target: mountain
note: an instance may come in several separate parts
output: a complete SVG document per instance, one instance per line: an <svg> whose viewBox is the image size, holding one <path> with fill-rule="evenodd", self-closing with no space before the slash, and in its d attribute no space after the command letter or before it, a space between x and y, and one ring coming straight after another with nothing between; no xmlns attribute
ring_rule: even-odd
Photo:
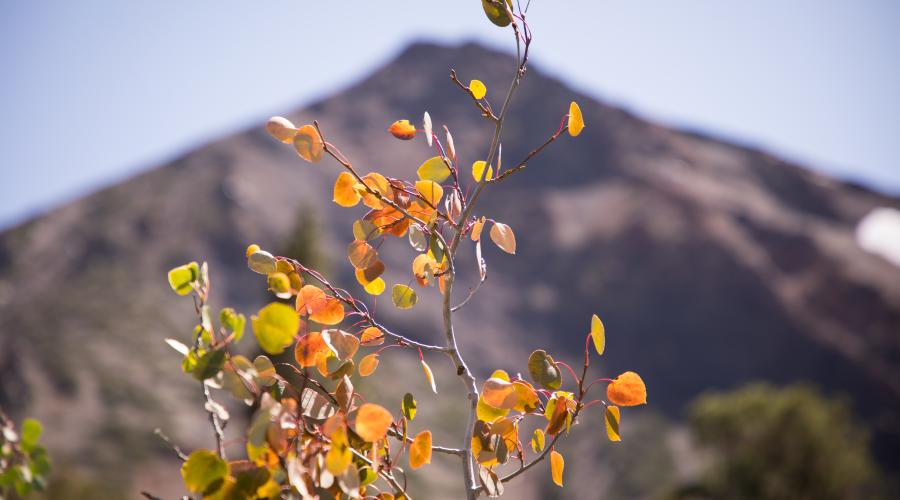
<svg viewBox="0 0 900 500"><path fill-rule="evenodd" d="M570 88L533 66L522 84L504 132L503 163L512 165L554 132L571 99L580 102L588 129L577 139L564 137L512 178L489 189L478 211L514 227L519 247L515 257L485 247L489 281L458 318L460 344L482 378L495 368L521 371L530 350L548 345L557 358L578 359L591 313L599 313L608 327L609 347L600 368L608 376L630 368L642 373L650 389L650 407L677 421L689 400L705 391L735 387L752 380L813 382L830 394L845 395L876 434L875 449L884 464L900 463L900 269L856 246L855 225L875 207L900 207L900 200L812 172L766 152L655 124ZM193 323L193 305L171 293L165 281L166 269L193 260L209 260L214 286L212 303L252 313L265 302L264 283L245 268L243 250L251 241L271 250L311 233L339 283L356 286L343 257L359 209L341 209L330 201L338 167L328 160L311 166L268 136L260 125L201 147L166 164L29 221L0 235L0 404L17 416L34 415L45 421L46 439L60 468L82 474L100 470L119 488L173 481L171 453L151 432L162 427L186 447L210 445L199 387L178 371L178 358L161 340L166 337L187 338ZM318 120L326 137L360 168L407 179L430 153L424 141L397 142L384 129L400 117L417 122L424 111L452 130L463 169L484 156L491 127L448 79L449 69L487 83L489 99L498 106L514 66L511 57L473 44L451 47L419 42L360 82L328 98L285 115L297 124ZM413 311L378 310L386 322L421 339L438 338L437 298L429 290ZM388 261L388 282L407 282L411 253L398 241L395 258ZM461 299L475 272L473 251L461 253ZM452 392L451 374L440 380Z"/></svg>

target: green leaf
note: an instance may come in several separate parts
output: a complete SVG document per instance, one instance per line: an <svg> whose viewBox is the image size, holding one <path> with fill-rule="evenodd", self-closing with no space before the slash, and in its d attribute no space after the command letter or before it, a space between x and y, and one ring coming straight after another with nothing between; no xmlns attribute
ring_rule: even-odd
<svg viewBox="0 0 900 500"><path fill-rule="evenodd" d="M220 487L229 472L229 465L212 451L200 449L192 452L182 466L181 471L185 486L191 493L211 493Z"/></svg>
<svg viewBox="0 0 900 500"><path fill-rule="evenodd" d="M192 284L197 281L200 275L199 265L194 261L188 264L174 268L168 272L168 281L173 291L180 295L188 295L193 289Z"/></svg>
<svg viewBox="0 0 900 500"><path fill-rule="evenodd" d="M193 370L194 377L199 380L205 380L214 376L220 372L225 362L225 351L220 349L208 352L202 356L201 356Z"/></svg>
<svg viewBox="0 0 900 500"><path fill-rule="evenodd" d="M266 353L274 355L282 353L286 347L291 344L300 325L296 311L290 306L280 303L271 303L260 310L257 316L252 317L252 326L257 340L260 346Z"/></svg>
<svg viewBox="0 0 900 500"><path fill-rule="evenodd" d="M256 273L267 275L276 271L276 260L272 254L268 252L260 250L251 254L248 258L248 267Z"/></svg>
<svg viewBox="0 0 900 500"><path fill-rule="evenodd" d="M421 180L429 180L440 183L447 179L452 174L442 157L436 156L424 162L417 171L417 174Z"/></svg>
<svg viewBox="0 0 900 500"><path fill-rule="evenodd" d="M242 338L245 328L246 322L245 316L236 312L233 308L228 307L221 310L219 317L221 325L228 330L234 332L234 341L237 342Z"/></svg>
<svg viewBox="0 0 900 500"><path fill-rule="evenodd" d="M22 448L29 453L37 443L42 432L42 426L38 420L31 418L27 418L22 422L21 429L21 442Z"/></svg>
<svg viewBox="0 0 900 500"><path fill-rule="evenodd" d="M257 372L256 383L265 387L275 383L276 370L271 360L264 355L258 355L253 362L253 366Z"/></svg>
<svg viewBox="0 0 900 500"><path fill-rule="evenodd" d="M531 447L535 453L539 453L544 450L545 444L545 435L542 429L535 429L533 436L531 440Z"/></svg>
<svg viewBox="0 0 900 500"><path fill-rule="evenodd" d="M364 466L358 470L358 475L359 473L360 486L365 486L374 482L378 477L378 476L370 466Z"/></svg>
<svg viewBox="0 0 900 500"><path fill-rule="evenodd" d="M392 287L392 299L393 303L397 308L404 309L412 308L417 302L417 296L414 290L408 286L400 284L397 284Z"/></svg>
<svg viewBox="0 0 900 500"><path fill-rule="evenodd" d="M505 27L512 23L508 12L502 5L502 0L482 0L483 8L486 15L492 23L500 27ZM505 0L511 9L512 9L511 0Z"/></svg>
<svg viewBox="0 0 900 500"><path fill-rule="evenodd" d="M417 410L417 404L412 394L410 393L406 393L403 398L401 406L402 413L406 419L410 421L414 420Z"/></svg>
<svg viewBox="0 0 900 500"><path fill-rule="evenodd" d="M539 385L546 389L553 390L559 389L562 381L561 376L561 371L551 356L543 350L536 350L529 356L528 365L529 372L533 380Z"/></svg>

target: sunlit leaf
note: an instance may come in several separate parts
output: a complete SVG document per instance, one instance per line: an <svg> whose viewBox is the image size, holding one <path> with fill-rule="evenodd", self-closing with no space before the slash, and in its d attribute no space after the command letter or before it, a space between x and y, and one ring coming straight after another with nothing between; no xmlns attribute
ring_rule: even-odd
<svg viewBox="0 0 900 500"><path fill-rule="evenodd" d="M483 9L486 15L491 22L500 27L508 26L512 21L507 10L502 6L502 0L482 0ZM512 5L511 0L506 0L506 1L511 11Z"/></svg>
<svg viewBox="0 0 900 500"><path fill-rule="evenodd" d="M561 487L563 486L563 480L564 460L562 455L553 449L550 454L551 472L552 479L554 483Z"/></svg>
<svg viewBox="0 0 900 500"><path fill-rule="evenodd" d="M225 354L224 350L219 349L207 352L199 358L196 365L193 370L194 377L198 380L205 380L215 376L220 372L225 362Z"/></svg>
<svg viewBox="0 0 900 500"><path fill-rule="evenodd" d="M200 449L191 453L180 469L187 490L194 493L212 493L220 486L229 472L229 465L212 451Z"/></svg>
<svg viewBox="0 0 900 500"><path fill-rule="evenodd" d="M484 487L487 498L496 498L502 496L504 492L504 489L502 481L498 475L490 468L479 466L479 476Z"/></svg>
<svg viewBox="0 0 900 500"><path fill-rule="evenodd" d="M331 442L331 446L326 456L325 462L327 470L335 475L339 475L343 473L350 464L353 456L349 444L346 431L343 426L339 426L330 436Z"/></svg>
<svg viewBox="0 0 900 500"><path fill-rule="evenodd" d="M591 328L590 333L596 350L598 355L602 355L605 349L605 329L604 325L598 316L594 314L591 321Z"/></svg>
<svg viewBox="0 0 900 500"><path fill-rule="evenodd" d="M379 277L364 286L365 291L371 295L378 296L382 294L386 288L386 284L384 280Z"/></svg>
<svg viewBox="0 0 900 500"><path fill-rule="evenodd" d="M324 148L324 144L317 130L311 125L303 125L297 132L293 139L293 143L295 150L301 157L307 161L315 163L321 159Z"/></svg>
<svg viewBox="0 0 900 500"><path fill-rule="evenodd" d="M384 208L386 206L377 195L373 194L372 190L383 198L389 199L391 192L390 183L384 176L377 172L372 172L363 176L363 182L365 186L357 185L357 187L365 205L376 210ZM385 225L376 223L376 226Z"/></svg>
<svg viewBox="0 0 900 500"><path fill-rule="evenodd" d="M370 221L363 219L355 221L352 227L354 237L356 240L365 241L371 240L380 234L380 230Z"/></svg>
<svg viewBox="0 0 900 500"><path fill-rule="evenodd" d="M291 297L291 285L290 280L285 273L275 272L268 275L267 280L268 289L280 298L287 298Z"/></svg>
<svg viewBox="0 0 900 500"><path fill-rule="evenodd" d="M605 424L607 435L609 440L615 442L621 441L619 429L620 415L620 409L616 406L611 405L606 407L605 414Z"/></svg>
<svg viewBox="0 0 900 500"><path fill-rule="evenodd" d="M358 370L361 377L366 377L374 373L378 365L379 361L377 352L366 356L361 359Z"/></svg>
<svg viewBox="0 0 900 500"><path fill-rule="evenodd" d="M426 111L423 118L423 131L426 136L426 140L429 147L431 147L433 143L433 138L432 121L430 116L428 112Z"/></svg>
<svg viewBox="0 0 900 500"><path fill-rule="evenodd" d="M485 222L485 217L481 217L481 218L477 220L473 225L471 236L472 241L480 241L481 235Z"/></svg>
<svg viewBox="0 0 900 500"><path fill-rule="evenodd" d="M361 337L361 344L368 346L375 346L383 344L384 340L384 335L382 331L376 327L372 326L363 330Z"/></svg>
<svg viewBox="0 0 900 500"><path fill-rule="evenodd" d="M366 269L373 265L378 259L378 252L370 245L366 241L354 240L348 247L348 258L355 269Z"/></svg>
<svg viewBox="0 0 900 500"><path fill-rule="evenodd" d="M289 306L279 303L271 303L260 310L257 316L252 317L252 325L255 336L261 348L268 354L279 354L293 342L294 336L299 328L299 319L295 311Z"/></svg>
<svg viewBox="0 0 900 500"><path fill-rule="evenodd" d="M504 409L496 408L486 403L482 393L479 397L476 409L477 418L488 423L493 422L508 415L510 409Z"/></svg>
<svg viewBox="0 0 900 500"><path fill-rule="evenodd" d="M266 125L267 132L279 141L289 144L293 142L293 139L298 132L294 124L284 117L276 116L269 119Z"/></svg>
<svg viewBox="0 0 900 500"><path fill-rule="evenodd" d="M418 192L423 198L426 201L433 207L437 207L439 202L443 195L443 190L441 186L435 182L430 180L421 180L414 183Z"/></svg>
<svg viewBox="0 0 900 500"><path fill-rule="evenodd" d="M470 81L469 87L475 99L482 99L486 94L487 89L483 82L479 80L475 79Z"/></svg>
<svg viewBox="0 0 900 500"><path fill-rule="evenodd" d="M418 177L422 180L429 180L440 183L447 179L451 175L451 171L447 166L443 158L436 156L427 160L418 168L417 173Z"/></svg>
<svg viewBox="0 0 900 500"><path fill-rule="evenodd" d="M403 398L401 404L401 409L404 416L408 421L413 421L416 415L417 409L417 403L412 394L410 393L406 393Z"/></svg>
<svg viewBox="0 0 900 500"><path fill-rule="evenodd" d="M295 358L301 367L306 367L315 366L319 357L330 352L330 347L325 341L320 332L310 332L300 338L295 346Z"/></svg>
<svg viewBox="0 0 900 500"><path fill-rule="evenodd" d="M435 379L432 371L427 363L423 360L421 360L421 364L423 368L423 370L433 392L436 394L437 392Z"/></svg>
<svg viewBox="0 0 900 500"><path fill-rule="evenodd" d="M356 336L338 329L330 329L322 331L322 337L325 342L331 349L337 358L342 361L351 358L358 350L360 345L360 341Z"/></svg>
<svg viewBox="0 0 900 500"><path fill-rule="evenodd" d="M242 337L246 326L246 319L244 315L236 312L233 308L227 307L220 310L219 316L220 324L227 330L233 332L235 342L239 341Z"/></svg>
<svg viewBox="0 0 900 500"><path fill-rule="evenodd" d="M486 162L482 160L474 162L472 166L472 176L476 182L481 182L484 176L485 172ZM487 175L486 180L490 180L493 176L493 170L492 166L487 166Z"/></svg>
<svg viewBox="0 0 900 500"><path fill-rule="evenodd" d="M620 406L633 406L646 404L647 400L647 394L645 384L637 373L630 371L623 373L610 382L607 388L607 396L610 402Z"/></svg>
<svg viewBox="0 0 900 500"><path fill-rule="evenodd" d="M539 453L544 450L545 444L545 435L542 429L535 429L531 441L531 445L532 449L535 453Z"/></svg>
<svg viewBox="0 0 900 500"><path fill-rule="evenodd" d="M409 448L409 461L411 469L416 469L431 462L432 446L432 433L426 430L418 434L414 439Z"/></svg>
<svg viewBox="0 0 900 500"><path fill-rule="evenodd" d="M251 254L252 254L261 250L260 246L256 244L252 244L247 247L245 254L246 257L249 258Z"/></svg>
<svg viewBox="0 0 900 500"><path fill-rule="evenodd" d="M392 299L393 303L397 308L404 309L412 308L417 302L417 296L414 290L407 285L395 284L392 288Z"/></svg>
<svg viewBox="0 0 900 500"><path fill-rule="evenodd" d="M168 272L168 280L171 287L178 295L188 295L193 289L193 285L198 279L200 275L199 265L194 261L189 264L177 267Z"/></svg>
<svg viewBox="0 0 900 500"><path fill-rule="evenodd" d="M364 403L357 411L355 426L356 433L364 440L368 442L373 442L378 441L384 438L393 419L389 411L383 407L379 405L371 403Z"/></svg>
<svg viewBox="0 0 900 500"><path fill-rule="evenodd" d="M297 295L296 302L296 310L302 316L309 316L309 319L324 325L334 325L340 323L344 317L344 311L343 306L339 299L325 294L324 291L313 285L304 285Z"/></svg>
<svg viewBox="0 0 900 500"><path fill-rule="evenodd" d="M490 233L491 240L500 248L504 251L510 254L515 254L516 250L516 243L515 236L511 228L507 225L498 222L494 222L491 228Z"/></svg>
<svg viewBox="0 0 900 500"><path fill-rule="evenodd" d="M513 384L517 399L513 409L524 413L529 413L537 409L540 403L538 395L533 386L522 380L516 380Z"/></svg>
<svg viewBox="0 0 900 500"><path fill-rule="evenodd" d="M536 350L529 356L528 367L532 380L539 385L547 389L554 390L558 389L561 385L561 371L551 356L543 350Z"/></svg>
<svg viewBox="0 0 900 500"><path fill-rule="evenodd" d="M333 201L340 206L345 207L352 207L358 204L361 198L360 194L354 187L357 183L356 178L348 172L341 172L338 177L334 185L333 192Z"/></svg>
<svg viewBox="0 0 900 500"><path fill-rule="evenodd" d="M568 131L570 135L574 137L579 135L585 126L580 108L573 100L570 104L568 119Z"/></svg>
<svg viewBox="0 0 900 500"><path fill-rule="evenodd" d="M273 255L268 252L260 250L253 253L248 257L248 267L256 273L267 275L277 270L276 265L276 261Z"/></svg>
<svg viewBox="0 0 900 500"><path fill-rule="evenodd" d="M187 355L190 349L186 345L179 341L171 338L164 339L167 344L182 355Z"/></svg>
<svg viewBox="0 0 900 500"><path fill-rule="evenodd" d="M516 406L518 399L514 385L508 381L498 378L491 378L484 382L482 389L481 394L486 404L499 409L512 409Z"/></svg>
<svg viewBox="0 0 900 500"><path fill-rule="evenodd" d="M416 130L414 126L410 124L409 120L398 120L392 123L388 130L396 138L403 140L410 140L414 138L416 134Z"/></svg>

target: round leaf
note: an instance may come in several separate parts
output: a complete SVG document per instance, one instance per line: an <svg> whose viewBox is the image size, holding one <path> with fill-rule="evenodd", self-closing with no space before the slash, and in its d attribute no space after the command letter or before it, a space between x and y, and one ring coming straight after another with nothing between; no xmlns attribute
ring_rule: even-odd
<svg viewBox="0 0 900 500"><path fill-rule="evenodd" d="M376 369L379 363L378 354L373 353L366 356L361 359L358 370L361 377L366 377L372 374Z"/></svg>
<svg viewBox="0 0 900 500"><path fill-rule="evenodd" d="M390 413L383 407L379 405L371 403L365 403L358 409L356 418L355 427L356 433L364 440L368 442L375 442L384 438L393 419Z"/></svg>
<svg viewBox="0 0 900 500"><path fill-rule="evenodd" d="M432 451L432 433L426 430L418 434L414 439L410 446L409 453L409 462L412 469L416 469L422 466L422 465L430 463Z"/></svg>
<svg viewBox="0 0 900 500"><path fill-rule="evenodd" d="M307 161L314 163L320 161L324 148L324 144L316 129L311 125L303 125L297 132L293 139L293 144L297 154Z"/></svg>
<svg viewBox="0 0 900 500"><path fill-rule="evenodd" d="M255 336L261 348L268 354L279 354L292 343L299 326L299 319L295 311L289 306L279 303L271 303L260 310L257 316L252 317L252 324Z"/></svg>
<svg viewBox="0 0 900 500"><path fill-rule="evenodd" d="M410 124L409 120L398 120L391 124L388 130L392 135L398 139L405 140L410 140L414 138L416 134L416 130L414 126Z"/></svg>
<svg viewBox="0 0 900 500"><path fill-rule="evenodd" d="M222 484L229 471L228 464L212 451L203 449L192 452L182 466L181 471L185 486L191 493L212 493Z"/></svg>
<svg viewBox="0 0 900 500"><path fill-rule="evenodd" d="M279 141L289 144L293 142L293 139L297 133L297 130L293 123L284 117L276 116L269 119L266 125L267 132Z"/></svg>
<svg viewBox="0 0 900 500"><path fill-rule="evenodd" d="M418 177L422 180L430 180L439 183L447 179L451 174L451 172L447 166L443 158L436 156L425 161L418 169L417 172Z"/></svg>
<svg viewBox="0 0 900 500"><path fill-rule="evenodd" d="M633 406L646 404L647 400L647 394L645 385L639 374L629 371L620 375L610 382L607 388L607 396L610 402L620 406Z"/></svg>
<svg viewBox="0 0 900 500"><path fill-rule="evenodd" d="M345 207L352 207L358 204L362 197L355 188L357 182L355 177L348 172L341 172L336 181L333 190L333 201L340 206Z"/></svg>
<svg viewBox="0 0 900 500"><path fill-rule="evenodd" d="M515 254L516 250L516 243L515 236L511 228L507 225L495 221L491 228L490 233L491 240L500 248L504 251L510 254Z"/></svg>
<svg viewBox="0 0 900 500"><path fill-rule="evenodd" d="M561 385L561 371L554 361L552 357L543 350L536 350L529 356L528 365L529 372L534 382L543 387L550 390L557 390Z"/></svg>
<svg viewBox="0 0 900 500"><path fill-rule="evenodd" d="M418 192L422 197L426 201L433 207L437 207L440 200L443 194L443 190L441 186L435 182L430 180L419 180L415 185Z"/></svg>
<svg viewBox="0 0 900 500"><path fill-rule="evenodd" d="M486 167L486 162L482 160L474 162L472 166L472 173L473 177L476 182L481 182L484 175L486 169L487 171L487 175L486 180L490 180L493 176L493 170L491 166Z"/></svg>
<svg viewBox="0 0 900 500"><path fill-rule="evenodd" d="M397 308L404 309L412 308L417 302L417 296L414 290L408 286L400 284L395 284L392 288L392 299L393 303Z"/></svg>
<svg viewBox="0 0 900 500"><path fill-rule="evenodd" d="M475 79L470 81L469 88L473 95L475 99L482 99L486 94L487 89L483 82L479 80Z"/></svg>
<svg viewBox="0 0 900 500"><path fill-rule="evenodd" d="M195 261L188 264L177 267L168 272L168 280L171 287L178 295L188 295L193 289L193 285L198 279L200 275L199 266Z"/></svg>

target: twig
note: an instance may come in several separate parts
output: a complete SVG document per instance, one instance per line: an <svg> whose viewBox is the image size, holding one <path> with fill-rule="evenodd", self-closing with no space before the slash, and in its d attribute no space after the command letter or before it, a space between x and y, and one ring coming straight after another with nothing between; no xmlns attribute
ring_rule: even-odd
<svg viewBox="0 0 900 500"><path fill-rule="evenodd" d="M180 448L178 445L174 444L166 434L165 435L159 427L154 430L154 434L161 438L165 442L169 445L178 457L180 459L183 461L187 461L188 457Z"/></svg>
<svg viewBox="0 0 900 500"><path fill-rule="evenodd" d="M218 415L214 408L217 404L213 399L206 383L204 381L203 385L204 395L208 406L207 410L209 414L209 418L213 428L217 446L218 453L221 458L226 459L224 444L224 425Z"/></svg>

